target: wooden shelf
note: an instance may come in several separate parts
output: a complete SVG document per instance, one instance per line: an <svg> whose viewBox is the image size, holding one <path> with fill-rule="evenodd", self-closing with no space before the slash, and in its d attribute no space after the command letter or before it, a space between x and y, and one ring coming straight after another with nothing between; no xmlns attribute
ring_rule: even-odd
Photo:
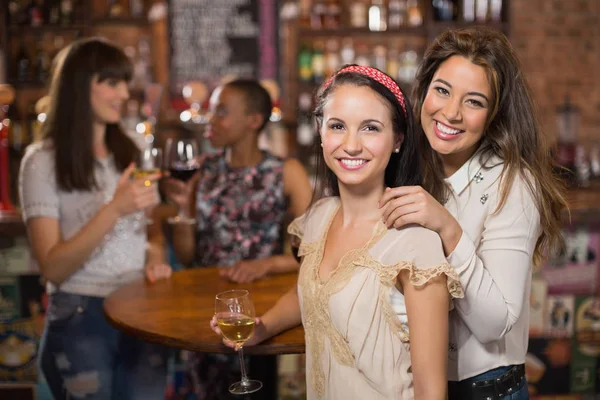
<svg viewBox="0 0 600 400"><path fill-rule="evenodd" d="M145 27L149 26L149 21L145 18L129 18L125 17L123 18L97 18L92 20L92 26L97 27L115 25L125 25L141 27Z"/></svg>
<svg viewBox="0 0 600 400"><path fill-rule="evenodd" d="M39 81L31 81L23 82L9 81L9 85L10 83L14 88L18 90L23 89L30 89L34 90L39 89L46 89L47 85L43 82Z"/></svg>
<svg viewBox="0 0 600 400"><path fill-rule="evenodd" d="M418 27L403 27L399 29L395 29L383 31L372 31L367 28L354 28L344 27L336 29L314 29L307 27L298 27L298 39L311 38L339 37L374 36L395 36L400 35L404 36L408 35L421 36L427 33L427 29L423 26Z"/></svg>
<svg viewBox="0 0 600 400"><path fill-rule="evenodd" d="M67 25L69 26L57 25L43 25L39 26L19 25L9 25L9 32L12 34L35 34L49 32L59 32L76 31L83 30L87 27L83 24L76 23L78 24Z"/></svg>

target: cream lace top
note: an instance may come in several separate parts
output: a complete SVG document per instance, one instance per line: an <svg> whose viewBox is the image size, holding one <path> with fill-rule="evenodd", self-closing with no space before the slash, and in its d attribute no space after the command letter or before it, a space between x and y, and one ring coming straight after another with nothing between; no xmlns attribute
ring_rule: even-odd
<svg viewBox="0 0 600 400"><path fill-rule="evenodd" d="M463 297L462 289L455 273L445 260L439 235L431 231L418 226L388 230L383 223L375 225L371 239L362 247L348 252L340 261L328 280L324 282L319 279L318 269L322 259L328 230L340 204L338 197L328 197L316 203L309 212L293 221L288 229L289 233L300 239L299 256L303 257L298 280L298 291L306 339L307 399L413 399L413 394L409 339L405 307L392 308L390 298L394 291L396 300L404 301L395 287L397 274L402 270L409 270L412 283L418 286L441 274L446 274L448 291L452 297Z"/></svg>

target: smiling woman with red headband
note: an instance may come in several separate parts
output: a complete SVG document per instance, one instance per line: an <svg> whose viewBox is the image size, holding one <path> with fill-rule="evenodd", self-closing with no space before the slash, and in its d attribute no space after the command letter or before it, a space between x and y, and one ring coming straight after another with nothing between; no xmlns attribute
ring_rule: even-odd
<svg viewBox="0 0 600 400"><path fill-rule="evenodd" d="M307 375L307 399L415 399L446 400L446 374L448 339L448 313L452 297L462 297L462 289L454 272L446 262L439 236L433 231L418 226L399 229L386 229L378 203L386 186L416 185L421 183L417 132L408 101L396 83L382 72L374 68L352 65L343 68L321 88L315 113L321 141L317 154L322 193L317 192L309 210L291 224L288 230L299 242L298 254L302 259L297 286L284 295L273 308L256 321L256 333L245 345L256 344L302 322L306 333ZM400 304L396 314L391 301L394 293ZM210 325L220 334L214 318Z"/></svg>

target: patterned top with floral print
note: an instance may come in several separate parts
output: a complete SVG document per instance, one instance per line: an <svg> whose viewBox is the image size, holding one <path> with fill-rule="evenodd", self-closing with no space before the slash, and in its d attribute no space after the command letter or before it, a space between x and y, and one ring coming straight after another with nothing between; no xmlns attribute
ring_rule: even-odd
<svg viewBox="0 0 600 400"><path fill-rule="evenodd" d="M231 168L226 162L223 150L205 158L201 168L201 177L197 187L196 266L230 266L241 260L265 258L282 252L282 226L286 210L286 202L283 186L283 160L265 152L263 160L257 166L238 168Z"/></svg>

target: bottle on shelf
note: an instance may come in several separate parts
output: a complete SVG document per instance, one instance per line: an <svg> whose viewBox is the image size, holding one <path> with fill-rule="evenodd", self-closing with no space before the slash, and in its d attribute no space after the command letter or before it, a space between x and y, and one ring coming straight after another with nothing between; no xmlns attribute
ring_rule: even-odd
<svg viewBox="0 0 600 400"><path fill-rule="evenodd" d="M108 0L107 3L108 17L111 18L121 18L123 15L123 7L120 0Z"/></svg>
<svg viewBox="0 0 600 400"><path fill-rule="evenodd" d="M388 51L388 54L385 72L394 79L398 79L399 69L400 69L399 58L399 49L397 43L392 43Z"/></svg>
<svg viewBox="0 0 600 400"><path fill-rule="evenodd" d="M312 6L311 0L299 0L299 11L298 22L300 26L308 27L311 26Z"/></svg>
<svg viewBox="0 0 600 400"><path fill-rule="evenodd" d="M408 5L407 0L389 0L388 7L388 29L397 29L403 26L407 25L407 21L408 17L407 13L408 9Z"/></svg>
<svg viewBox="0 0 600 400"><path fill-rule="evenodd" d="M412 27L417 27L423 25L423 20L424 20L422 8L419 4L419 0L407 0L408 20L408 25Z"/></svg>
<svg viewBox="0 0 600 400"><path fill-rule="evenodd" d="M342 67L344 65L351 64L355 63L356 52L355 52L353 39L349 37L343 39L342 43L342 47L340 53L341 63Z"/></svg>
<svg viewBox="0 0 600 400"><path fill-rule="evenodd" d="M418 68L418 56L416 51L412 50L408 50L401 53L400 58L400 67L398 79L401 83L408 86L412 84Z"/></svg>
<svg viewBox="0 0 600 400"><path fill-rule="evenodd" d="M326 6L324 18L324 28L329 29L336 29L340 27L341 23L341 6L339 0L328 0Z"/></svg>
<svg viewBox="0 0 600 400"><path fill-rule="evenodd" d="M37 44L37 48L35 58L35 66L34 68L36 74L34 79L42 83L46 83L50 75L51 63L51 59L47 51L45 50L43 45L44 41L38 39Z"/></svg>
<svg viewBox="0 0 600 400"><path fill-rule="evenodd" d="M34 27L38 27L44 24L44 0L32 0L30 4L27 7L27 11L29 15L29 20L30 26Z"/></svg>
<svg viewBox="0 0 600 400"><path fill-rule="evenodd" d="M503 4L502 0L490 0L489 7L489 12L490 20L493 22L500 22L502 19L502 12Z"/></svg>
<svg viewBox="0 0 600 400"><path fill-rule="evenodd" d="M51 25L58 25L60 22L61 13L60 8L60 2L57 0L53 0L48 4L47 9L47 23Z"/></svg>
<svg viewBox="0 0 600 400"><path fill-rule="evenodd" d="M61 25L66 26L70 26L73 22L73 4L72 0L61 0L60 7L61 21Z"/></svg>
<svg viewBox="0 0 600 400"><path fill-rule="evenodd" d="M381 45L376 45L373 50L373 57L372 66L380 70L385 72L387 65L387 50L385 46Z"/></svg>
<svg viewBox="0 0 600 400"><path fill-rule="evenodd" d="M357 65L364 66L369 66L371 65L371 61L369 55L369 47L367 43L361 42L357 42L356 45L356 57L354 61Z"/></svg>
<svg viewBox="0 0 600 400"><path fill-rule="evenodd" d="M474 0L476 1L475 10L475 18L477 22L485 22L488 20L488 16L489 8L488 0Z"/></svg>
<svg viewBox="0 0 600 400"><path fill-rule="evenodd" d="M325 54L324 56L325 45L323 41L319 40L314 43L312 56L311 65L313 80L313 84L320 85L324 81L325 77Z"/></svg>
<svg viewBox="0 0 600 400"><path fill-rule="evenodd" d="M143 0L130 0L129 6L130 12L131 17L135 18L139 18L143 16L144 12L144 5Z"/></svg>
<svg viewBox="0 0 600 400"><path fill-rule="evenodd" d="M32 64L24 42L21 42L19 48L16 59L16 69L15 67L16 75L16 79L18 82L23 83L31 81Z"/></svg>
<svg viewBox="0 0 600 400"><path fill-rule="evenodd" d="M341 64L341 60L338 41L335 39L330 39L326 41L325 62L325 76L328 77L332 75L336 71L340 68Z"/></svg>
<svg viewBox="0 0 600 400"><path fill-rule="evenodd" d="M432 4L434 12L434 17L436 21L451 21L455 19L455 3L451 0L433 0Z"/></svg>
<svg viewBox="0 0 600 400"><path fill-rule="evenodd" d="M475 21L475 4L476 0L463 0L462 3L462 20L466 22L471 22Z"/></svg>
<svg viewBox="0 0 600 400"><path fill-rule="evenodd" d="M385 31L387 28L387 11L383 0L371 0L371 4L368 11L368 24L369 30L374 31Z"/></svg>
<svg viewBox="0 0 600 400"><path fill-rule="evenodd" d="M313 77L312 70L312 52L308 45L304 44L300 47L300 49L298 56L298 71L300 80L304 82L311 82Z"/></svg>
<svg viewBox="0 0 600 400"><path fill-rule="evenodd" d="M350 15L350 26L353 28L366 28L368 24L368 10L367 3L363 0L354 0L350 5L349 9Z"/></svg>
<svg viewBox="0 0 600 400"><path fill-rule="evenodd" d="M310 23L311 28L316 29L321 29L324 27L325 17L327 11L327 7L324 0L315 0L312 6L311 14Z"/></svg>

